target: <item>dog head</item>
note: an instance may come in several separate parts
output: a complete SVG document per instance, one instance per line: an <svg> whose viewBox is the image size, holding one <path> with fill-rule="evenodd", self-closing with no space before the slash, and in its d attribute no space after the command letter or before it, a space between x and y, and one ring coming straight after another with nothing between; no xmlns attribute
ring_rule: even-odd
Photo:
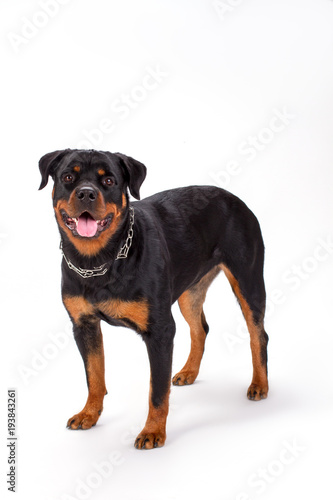
<svg viewBox="0 0 333 500"><path fill-rule="evenodd" d="M42 180L39 189L43 189L47 184L50 175L54 181L54 186L52 194L56 219L62 234L70 240L81 254L88 256L93 256L106 246L117 230L127 210L128 200L127 188L135 199L140 199L139 191L146 174L146 167L141 163L120 153L113 153L91 150L75 150L67 149L46 154L40 159L39 164Z"/></svg>

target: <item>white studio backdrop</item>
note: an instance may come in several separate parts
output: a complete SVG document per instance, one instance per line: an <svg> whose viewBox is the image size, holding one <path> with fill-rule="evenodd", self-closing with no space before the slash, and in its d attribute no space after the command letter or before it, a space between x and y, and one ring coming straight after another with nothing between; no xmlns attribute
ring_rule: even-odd
<svg viewBox="0 0 333 500"><path fill-rule="evenodd" d="M96 499L139 500L170 500L191 499L239 500L330 497L332 493L332 325L331 321L333 242L332 216L333 44L333 0L168 0L85 1L71 0L1 1L1 135L2 143L0 248L1 262L2 353L1 402L1 497L40 500ZM149 369L144 343L130 330L103 325L108 395L98 425L89 431L68 431L65 427L68 418L83 406L87 392L83 365L70 330L70 322L61 302L59 237L51 206L51 183L39 193L38 159L47 152L68 147L119 151L142 161L149 170L141 191L143 197L168 188L194 184L212 184L228 189L247 203L260 221L266 248L265 277L268 298L266 328L269 335L269 398L256 404L245 398L252 374L249 341L238 305L223 275L214 282L207 296L205 311L210 328L200 375L193 386L172 388L166 447L141 453L133 448L134 439L144 424L148 403ZM17 398L16 493L8 492L7 390L15 388ZM175 304L174 313L177 324L173 374L183 366L189 351L189 330Z"/></svg>

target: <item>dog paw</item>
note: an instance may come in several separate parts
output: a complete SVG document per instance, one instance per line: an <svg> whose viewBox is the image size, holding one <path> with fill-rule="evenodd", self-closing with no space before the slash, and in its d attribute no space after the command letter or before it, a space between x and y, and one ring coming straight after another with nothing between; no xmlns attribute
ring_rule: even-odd
<svg viewBox="0 0 333 500"><path fill-rule="evenodd" d="M266 399L268 394L268 387L262 387L256 384L251 384L247 392L247 396L249 400L258 401L262 399Z"/></svg>
<svg viewBox="0 0 333 500"><path fill-rule="evenodd" d="M74 430L81 429L86 430L96 425L97 422L102 411L98 412L89 413L87 412L83 411L78 414L75 415L67 421L67 428Z"/></svg>
<svg viewBox="0 0 333 500"><path fill-rule="evenodd" d="M163 446L165 442L166 438L166 434L156 432L152 433L151 433L143 431L137 437L135 441L134 445L136 449L151 449Z"/></svg>
<svg viewBox="0 0 333 500"><path fill-rule="evenodd" d="M174 376L172 380L173 385L178 386L190 385L193 384L197 376L197 373L190 371L181 371Z"/></svg>

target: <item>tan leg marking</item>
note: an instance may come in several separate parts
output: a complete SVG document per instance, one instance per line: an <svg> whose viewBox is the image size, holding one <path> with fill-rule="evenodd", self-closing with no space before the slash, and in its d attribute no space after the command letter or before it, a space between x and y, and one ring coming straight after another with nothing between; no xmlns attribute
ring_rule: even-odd
<svg viewBox="0 0 333 500"><path fill-rule="evenodd" d="M205 316L203 310L203 305L206 295L208 287L219 272L219 268L213 268L195 285L183 293L178 300L180 309L185 319L190 326L191 344L191 350L186 363L180 372L175 375L172 380L174 385L188 385L193 383L198 375L203 354L207 334L204 328L206 324Z"/></svg>
<svg viewBox="0 0 333 500"><path fill-rule="evenodd" d="M220 267L226 275L234 292L238 299L247 325L250 336L250 343L252 356L253 370L253 378L247 394L249 399L256 400L264 399L267 397L268 389L268 384L266 366L262 364L261 357L261 348L260 337L264 331L263 320L257 325L254 321L252 311L242 294L238 282L229 269L221 263Z"/></svg>
<svg viewBox="0 0 333 500"><path fill-rule="evenodd" d="M102 341L100 349L96 352L89 354L86 364L86 371L89 391L86 404L82 411L70 418L67 423L67 427L71 429L88 429L95 425L101 415L103 408L103 401L106 393L105 378L104 355L103 341ZM102 335L100 328L100 324L98 324L99 333L101 337Z"/></svg>
<svg viewBox="0 0 333 500"><path fill-rule="evenodd" d="M89 392L86 404L82 411L70 418L67 423L67 427L74 430L81 428L82 429L88 429L94 426L97 422L103 410L103 402L106 391L104 376L104 356L90 355L87 364L87 373L89 384Z"/></svg>
<svg viewBox="0 0 333 500"><path fill-rule="evenodd" d="M202 357L203 356L206 334L203 328L201 320L201 311L197 311L193 310L191 305L192 303L190 292L186 291L181 296L178 301L180 309L183 315L190 327L191 343L191 348L189 356L182 370L175 375L172 380L174 385L186 385L191 384L194 382L198 375Z"/></svg>
<svg viewBox="0 0 333 500"><path fill-rule="evenodd" d="M170 388L168 391L163 403L157 408L153 406L151 399L152 390L150 386L149 407L149 412L145 426L141 433L137 437L134 446L138 449L150 449L163 446L166 439L166 424L169 408L169 402Z"/></svg>

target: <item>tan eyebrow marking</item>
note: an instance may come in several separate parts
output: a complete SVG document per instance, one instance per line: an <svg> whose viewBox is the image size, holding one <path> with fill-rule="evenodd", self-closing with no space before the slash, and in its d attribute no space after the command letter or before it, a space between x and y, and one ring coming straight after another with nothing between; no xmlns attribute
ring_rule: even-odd
<svg viewBox="0 0 333 500"><path fill-rule="evenodd" d="M81 168L80 170L80 166L76 165L75 167L74 165L74 171L79 172L80 172Z"/></svg>
<svg viewBox="0 0 333 500"><path fill-rule="evenodd" d="M99 169L98 172L98 174L102 176L105 175L105 170L103 169Z"/></svg>

